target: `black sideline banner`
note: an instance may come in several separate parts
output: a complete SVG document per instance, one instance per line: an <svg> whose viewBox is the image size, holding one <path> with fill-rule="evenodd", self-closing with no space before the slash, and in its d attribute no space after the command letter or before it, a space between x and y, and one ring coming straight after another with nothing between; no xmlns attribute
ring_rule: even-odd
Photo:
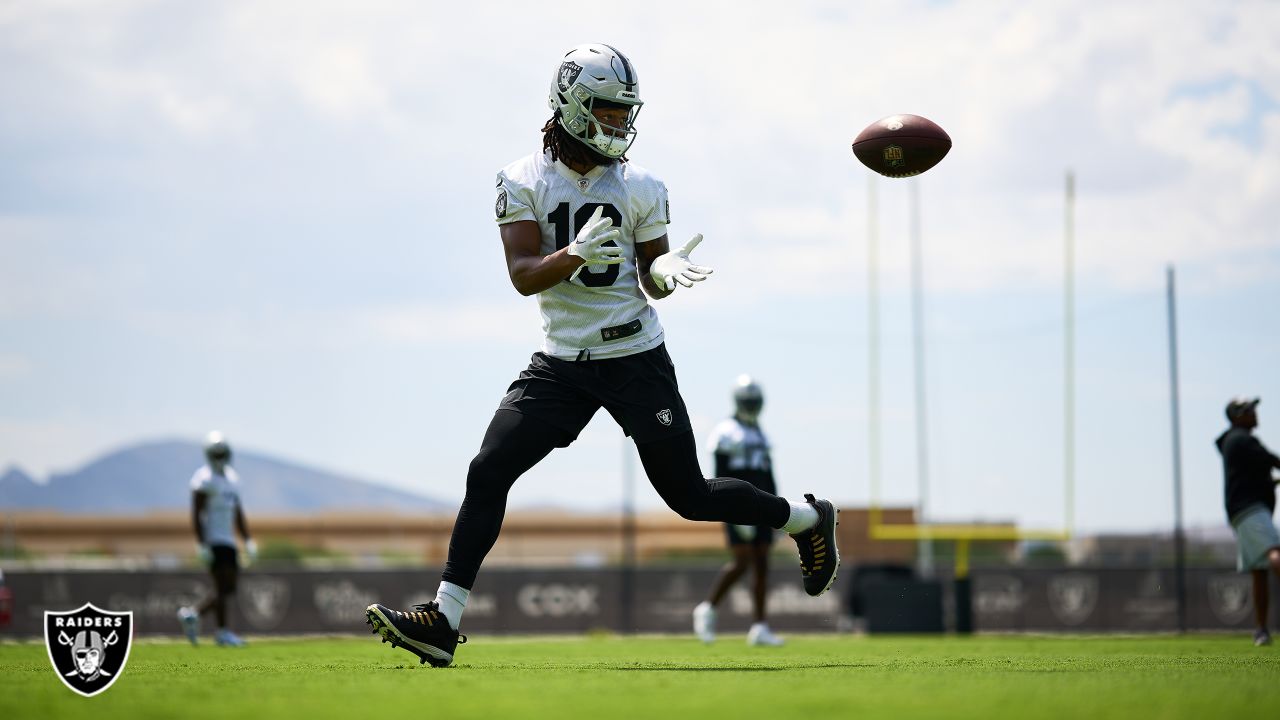
<svg viewBox="0 0 1280 720"><path fill-rule="evenodd" d="M617 569L485 570L474 588L463 624L464 633L577 633L595 630L676 633L691 632L691 608L705 597L717 568L665 568L635 570L629 585L634 588L634 601L624 602L624 572ZM1069 568L1052 570L983 570L972 573L972 606L976 631L1141 632L1176 630L1177 621L1172 570ZM432 599L439 581L438 570L317 571L254 567L242 573L232 609L231 627L244 634L364 632L364 608L375 601L400 609ZM53 572L12 570L4 576L14 596L13 621L0 636L40 637L45 611L69 611L90 602L108 611L132 611L136 635L181 635L176 609L199 601L211 590L208 574L196 571L93 571ZM1248 630L1252 625L1251 578L1228 570L1188 570L1188 617L1191 630ZM835 631L839 616L848 612L848 572L842 572L835 589L819 599L805 596L794 568L772 572L769 611L770 624L778 631ZM722 633L745 632L750 623L750 598L744 583L734 587L721 609L719 626ZM206 632L213 618L204 618Z"/></svg>

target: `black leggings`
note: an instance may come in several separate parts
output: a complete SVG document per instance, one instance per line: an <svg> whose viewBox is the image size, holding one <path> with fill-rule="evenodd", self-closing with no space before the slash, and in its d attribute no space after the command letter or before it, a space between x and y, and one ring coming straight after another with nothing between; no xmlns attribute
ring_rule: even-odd
<svg viewBox="0 0 1280 720"><path fill-rule="evenodd" d="M518 477L539 462L555 448L568 446L572 439L565 432L518 412L498 409L490 423L480 450L469 467L466 495L453 528L443 580L471 589L484 558L497 540L504 516L508 492ZM692 431L636 446L645 470L653 487L672 510L688 520L724 522L739 525L765 525L778 529L788 520L790 509L787 501L738 479L704 479L698 464L696 445Z"/></svg>

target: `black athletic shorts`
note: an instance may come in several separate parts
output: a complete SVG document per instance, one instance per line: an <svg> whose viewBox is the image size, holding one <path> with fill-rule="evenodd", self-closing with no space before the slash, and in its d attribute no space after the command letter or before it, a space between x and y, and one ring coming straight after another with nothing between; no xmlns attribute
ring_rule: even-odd
<svg viewBox="0 0 1280 720"><path fill-rule="evenodd" d="M234 546L220 545L214 545L210 548L212 556L210 563L210 569L213 573L224 568L229 568L234 571L238 569L238 557L237 550Z"/></svg>
<svg viewBox="0 0 1280 720"><path fill-rule="evenodd" d="M604 407L627 434L641 444L692 431L686 407L679 393L674 367L664 343L650 350L618 358L576 361L563 360L538 352L533 354L529 365L510 386L498 409L514 410L565 431L567 436L561 448L572 442L600 408Z"/></svg>
<svg viewBox="0 0 1280 720"><path fill-rule="evenodd" d="M774 538L775 529L767 525L755 526L742 526L725 523L726 538L730 546L741 545L772 545ZM772 481L764 480L744 479L759 489L772 494L776 494L776 485Z"/></svg>

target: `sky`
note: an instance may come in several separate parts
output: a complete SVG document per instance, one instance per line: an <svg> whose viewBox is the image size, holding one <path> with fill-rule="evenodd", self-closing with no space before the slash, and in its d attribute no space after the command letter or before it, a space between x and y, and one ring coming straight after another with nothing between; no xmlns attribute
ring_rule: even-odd
<svg viewBox="0 0 1280 720"><path fill-rule="evenodd" d="M717 270L709 280L656 303L700 444L730 409L733 378L749 372L765 387L765 415L782 495L812 492L851 506L870 501L868 204L874 186L879 247L882 502L919 503L907 187L920 192L929 520L1015 521L1025 528L1060 529L1069 515L1064 503L1064 182L1075 173L1075 530L1137 532L1169 528L1174 509L1165 268L1176 267L1185 517L1190 526L1223 526L1221 464L1211 440L1226 427L1222 407L1235 394L1261 395L1259 437L1280 449L1280 3L1268 2L790 2L653 2L596 15L577 3L7 1L0 3L0 438L0 467L15 464L38 476L71 470L121 446L223 430L234 445L457 501L493 409L542 338L535 299L518 296L508 280L492 211L494 172L539 148L548 87L561 55L579 42L605 42L626 52L638 72L644 105L630 159L661 177L670 189L673 245L702 232L694 260ZM556 451L515 485L511 506L619 507L628 452L619 428L601 412L571 448ZM915 112L944 126L955 145L943 163L914 181L879 179L857 163L848 146L876 118ZM640 508L662 507L641 477Z"/></svg>

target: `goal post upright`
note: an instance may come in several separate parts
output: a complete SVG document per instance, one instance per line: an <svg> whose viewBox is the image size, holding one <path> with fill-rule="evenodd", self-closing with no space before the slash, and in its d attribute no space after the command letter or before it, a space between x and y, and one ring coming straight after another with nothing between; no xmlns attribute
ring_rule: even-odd
<svg viewBox="0 0 1280 720"><path fill-rule="evenodd" d="M922 550L935 540L947 540L956 542L955 573L958 588L969 589L970 543L982 541L1018 541L1033 540L1064 542L1072 539L1075 523L1075 477L1076 473L1075 400L1075 175L1069 168L1065 177L1064 228L1064 257L1063 432L1063 527L1059 530L958 523L928 523L923 516L926 500L923 496L918 500L922 515L913 524L884 524L880 501L881 468L880 383L879 248L876 179L869 180L868 191L868 431L869 443L868 452L870 491L868 537L875 541L918 541ZM925 452L923 378L923 327L920 280L920 253L918 192L913 181L910 188L913 291L913 320L916 337L916 358L918 463ZM961 632L972 631L971 618L958 618L957 629ZM926 491L927 474L919 476L921 493ZM919 467L918 472L927 473L927 468Z"/></svg>

